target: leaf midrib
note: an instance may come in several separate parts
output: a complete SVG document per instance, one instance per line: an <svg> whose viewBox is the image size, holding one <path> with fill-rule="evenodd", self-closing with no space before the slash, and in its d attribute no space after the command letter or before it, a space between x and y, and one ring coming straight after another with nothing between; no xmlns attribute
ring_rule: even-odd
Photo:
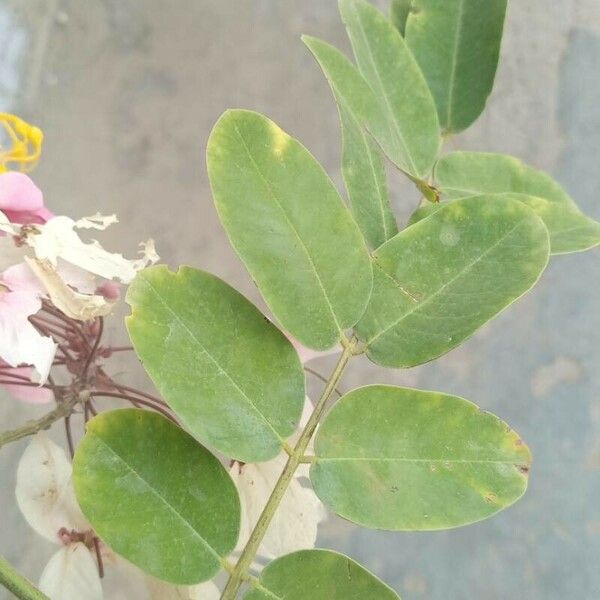
<svg viewBox="0 0 600 600"><path fill-rule="evenodd" d="M293 223L290 219L282 204L281 204L270 183L264 175L249 149L245 139L241 133L235 120L233 124L236 132L255 170L264 183L274 202L280 210L293 233L294 233L301 247L305 254L309 264L322 293L335 325L341 336L343 329L338 320L330 300L326 289L321 279L320 275L309 251Z"/></svg>
<svg viewBox="0 0 600 600"><path fill-rule="evenodd" d="M153 292L155 296L173 318L185 331L201 350L213 363L217 367L218 371L222 373L241 396L262 420L267 426L277 439L283 446L285 442L284 438L280 435L267 418L259 409L252 400L228 372L207 349L194 333L163 298L159 292L148 279L144 280Z"/></svg>
<svg viewBox="0 0 600 600"><path fill-rule="evenodd" d="M390 240L386 216L384 190L381 186L378 178L373 159L373 153L377 151L370 146L371 139L369 135L361 125L359 120L351 109L340 99L339 104L345 107L340 109L348 112L349 118L353 120L354 126L358 129L366 151L369 166L374 184L377 191L377 204L381 220L381 225L384 241Z"/></svg>
<svg viewBox="0 0 600 600"><path fill-rule="evenodd" d="M415 164L406 142L405 138L401 130L400 125L395 117L395 112L388 98L388 92L374 59L370 43L365 31L361 15L357 12L357 21L362 39L368 51L367 55L370 61L382 92L388 112L389 120L392 123L405 152L406 158L408 159L412 173L416 176L420 176L420 173Z"/></svg>
<svg viewBox="0 0 600 600"><path fill-rule="evenodd" d="M316 463L323 462L396 462L419 463L432 463L437 464L441 463L460 464L515 464L521 462L530 463L526 460L519 461L519 458L498 460L494 459L463 459L441 458L429 458L389 457L323 457L317 456Z"/></svg>
<svg viewBox="0 0 600 600"><path fill-rule="evenodd" d="M459 0L458 17L458 21L454 38L454 51L452 55L452 61L449 84L448 96L447 119L447 124L446 126L449 131L452 127L452 120L451 122L452 115L454 94L455 82L456 78L457 58L460 39L462 31L462 23L464 12L464 0Z"/></svg>
<svg viewBox="0 0 600 600"><path fill-rule="evenodd" d="M438 296L441 292L460 278L469 271L485 257L502 243L516 230L524 224L526 220L520 221L502 236L484 252L473 261L467 265L462 269L453 277L425 299L417 304L377 334L367 341L367 345L370 345L379 338L414 313L426 306ZM391 278L396 281L394 277Z"/></svg>
<svg viewBox="0 0 600 600"><path fill-rule="evenodd" d="M94 439L101 443L128 471L139 479L155 497L159 499L178 519L184 523L184 524L212 555L220 562L223 558L180 512L176 510L174 506L163 496L137 471L117 452L105 441L97 434L92 434Z"/></svg>

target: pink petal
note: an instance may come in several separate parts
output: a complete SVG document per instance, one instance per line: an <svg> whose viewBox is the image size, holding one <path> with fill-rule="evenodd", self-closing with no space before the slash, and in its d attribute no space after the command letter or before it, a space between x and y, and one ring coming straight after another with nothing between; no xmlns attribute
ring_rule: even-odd
<svg viewBox="0 0 600 600"><path fill-rule="evenodd" d="M55 355L56 345L50 337L42 336L29 321L29 317L38 312L41 307L41 301L36 293L25 291L12 292L3 290L0 294L0 357L13 368L25 365L33 366L37 373L40 383L44 383L47 378Z"/></svg>
<svg viewBox="0 0 600 600"><path fill-rule="evenodd" d="M42 192L28 176L19 172L10 171L0 175L0 209L12 223L25 224L42 224L49 220L53 215L44 205Z"/></svg>
<svg viewBox="0 0 600 600"><path fill-rule="evenodd" d="M17 383L13 385L9 384L1 384L11 396L16 399L27 403L36 404L41 404L48 403L54 400L54 395L52 390L43 387L25 386ZM13 374L25 377L31 381L33 370L31 367L19 367L0 370L0 376ZM3 377L6 379L11 380L11 377Z"/></svg>
<svg viewBox="0 0 600 600"><path fill-rule="evenodd" d="M102 295L105 299L114 301L119 300L121 293L120 289L120 285L116 282L112 281L106 281L101 285L97 288L96 293Z"/></svg>
<svg viewBox="0 0 600 600"><path fill-rule="evenodd" d="M23 263L19 263L8 268L0 276L0 283L13 292L21 291L39 295L45 295L45 291L41 283L27 264Z"/></svg>
<svg viewBox="0 0 600 600"><path fill-rule="evenodd" d="M19 172L10 171L0 175L0 208L3 212L10 211L22 212L29 211L36 211L44 207L43 196L41 191L27 175Z"/></svg>

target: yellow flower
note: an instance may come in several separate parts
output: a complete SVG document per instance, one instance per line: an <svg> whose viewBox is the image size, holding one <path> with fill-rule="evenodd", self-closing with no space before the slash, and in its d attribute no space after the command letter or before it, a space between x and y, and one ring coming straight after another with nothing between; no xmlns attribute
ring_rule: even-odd
<svg viewBox="0 0 600 600"><path fill-rule="evenodd" d="M10 144L8 148L5 148L0 145L0 173L10 170L19 170L23 172L29 171L35 167L40 156L43 139L43 133L38 127L31 125L14 115L7 113L0 113L0 123L6 134L5 138L7 138Z"/></svg>

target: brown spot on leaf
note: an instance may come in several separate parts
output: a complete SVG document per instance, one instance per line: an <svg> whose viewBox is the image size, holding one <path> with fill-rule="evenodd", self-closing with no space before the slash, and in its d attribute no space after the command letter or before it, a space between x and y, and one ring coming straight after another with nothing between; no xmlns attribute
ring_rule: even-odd
<svg viewBox="0 0 600 600"><path fill-rule="evenodd" d="M490 503L491 504L496 502L497 500L497 495L492 492L489 492L485 494L484 499L486 503Z"/></svg>

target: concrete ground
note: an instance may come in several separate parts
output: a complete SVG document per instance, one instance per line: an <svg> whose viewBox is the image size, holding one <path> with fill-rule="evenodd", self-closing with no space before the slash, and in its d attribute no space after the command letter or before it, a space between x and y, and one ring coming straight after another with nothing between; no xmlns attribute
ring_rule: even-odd
<svg viewBox="0 0 600 600"><path fill-rule="evenodd" d="M73 216L117 212L122 223L101 238L109 248L132 253L138 241L153 236L164 260L174 266L184 262L215 272L258 301L258 295L226 241L212 206L204 163L204 149L211 126L226 107L247 107L266 113L313 150L335 180L340 183L340 143L336 111L323 76L298 38L308 32L348 49L334 0L172 0L168 3L157 0L0 0L0 110L16 111L42 127L46 135L44 157L35 175L53 211ZM363 360L343 381L345 390L363 383L390 382L462 394L507 420L529 444L536 456L529 491L523 500L497 517L474 526L440 533L407 534L367 531L333 518L323 529L320 545L345 551L389 582L405 599L454 600L470 599L589 600L600 598L600 306L600 253L555 258L537 289L451 354L429 365L405 371L384 371ZM555 174L588 213L600 219L598 153L600 146L600 3L596 0L530 0L511 4L497 85L486 113L473 128L451 142L452 147L508 152ZM0 459L1 553L35 580L53 548L27 527L14 503L15 468L23 443L3 450ZM0 403L2 429L18 423L36 412L2 396ZM416 202L413 191L394 175L394 204L403 220ZM139 384L149 385L133 361L112 368ZM112 340L124 338L122 321L116 316L109 325Z"/></svg>

